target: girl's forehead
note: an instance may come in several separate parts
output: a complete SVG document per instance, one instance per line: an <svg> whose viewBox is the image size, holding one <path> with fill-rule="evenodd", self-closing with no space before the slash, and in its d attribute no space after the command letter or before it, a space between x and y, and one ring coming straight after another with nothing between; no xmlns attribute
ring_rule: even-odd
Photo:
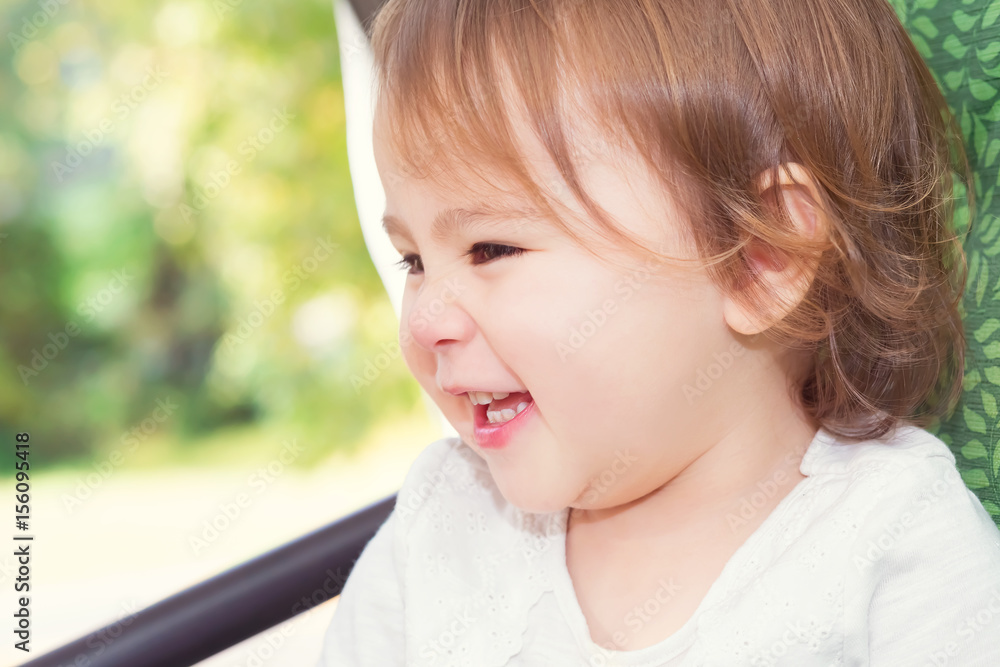
<svg viewBox="0 0 1000 667"><path fill-rule="evenodd" d="M385 160L380 161L379 169L387 185L409 196L415 195L444 204L485 204L499 209L532 212L540 212L551 206L576 208L581 204L553 159L546 154L530 153L518 155L519 164L515 167L491 156L479 156L460 147L442 150L432 156L425 154L410 157L396 153L386 146ZM597 139L588 143L570 146L573 170L581 188L586 192L596 176L609 170L623 174L630 174L643 166L626 159L619 159L606 152L606 141Z"/></svg>
<svg viewBox="0 0 1000 667"><path fill-rule="evenodd" d="M548 230L609 252L609 238L562 174L555 160L524 115L509 105L508 120L511 125L505 156L478 153L473 147L457 146L451 132L425 128L425 134L434 140L443 136L446 141L421 148L396 141L393 133L399 126L389 113L376 113L376 151L382 153L380 169L392 170L383 180L393 180L400 198L388 206L405 215L404 207L418 205L422 221L430 221L441 212L457 208L480 210L484 201L518 229ZM561 130L566 142L564 158L570 162L580 190L611 218L611 223L620 229L634 227L603 205L610 200L613 209L619 193L609 191L607 180L612 174L621 177L621 186L640 198L652 209L662 209L662 201L648 201L652 193L664 194L661 187L643 188L649 175L638 151L621 137L606 136L584 111L571 112L571 104L561 116ZM430 120L447 124L448 118Z"/></svg>
<svg viewBox="0 0 1000 667"><path fill-rule="evenodd" d="M502 127L481 127L462 100L452 100L447 107L426 115L417 113L420 121L416 128L409 123L412 118L396 118L393 114L405 114L405 109L380 99L376 106L374 131L376 147L401 170L410 173L414 164L451 176L450 188L464 190L470 187L469 174L477 175L479 183L478 191L484 194L491 185L512 193L519 189L520 177L508 167L515 160L520 163L518 170L527 170L538 185L557 190L562 178L554 156L537 133L543 131L532 121L524 104L516 101L520 96L513 93L503 96ZM555 121L565 142L563 160L568 160L576 170L585 170L590 164L599 162L619 166L633 166L639 154L626 135L610 136L594 118L600 112L571 85ZM483 138L484 134L494 136L488 141ZM489 143L489 148L481 148L480 143Z"/></svg>

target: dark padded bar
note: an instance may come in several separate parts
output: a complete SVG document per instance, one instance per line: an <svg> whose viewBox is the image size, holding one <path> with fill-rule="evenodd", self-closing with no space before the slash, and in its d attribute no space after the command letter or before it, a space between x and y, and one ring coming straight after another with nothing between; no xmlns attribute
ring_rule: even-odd
<svg viewBox="0 0 1000 667"><path fill-rule="evenodd" d="M21 667L188 667L338 595L360 554L392 511L396 498L394 494L372 505L159 602L129 617L85 636L26 663Z"/></svg>

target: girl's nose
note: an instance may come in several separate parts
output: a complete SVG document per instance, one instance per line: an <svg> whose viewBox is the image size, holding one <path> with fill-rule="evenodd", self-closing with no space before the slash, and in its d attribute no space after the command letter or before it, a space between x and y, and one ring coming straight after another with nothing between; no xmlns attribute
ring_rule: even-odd
<svg viewBox="0 0 1000 667"><path fill-rule="evenodd" d="M431 282L425 282L415 297L413 304L407 315L407 321L410 333L415 341L424 348L434 351L438 343L456 340L466 340L472 336L474 323L468 314L459 304L459 298L465 289L460 280L454 277L450 277Z"/></svg>

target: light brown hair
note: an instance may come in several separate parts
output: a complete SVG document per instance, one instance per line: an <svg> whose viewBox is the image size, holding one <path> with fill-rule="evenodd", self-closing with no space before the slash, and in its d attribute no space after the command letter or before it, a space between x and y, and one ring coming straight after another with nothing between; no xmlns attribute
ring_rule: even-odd
<svg viewBox="0 0 1000 667"><path fill-rule="evenodd" d="M504 96L516 90L517 102L574 195L600 224L599 233L648 256L652 251L615 225L580 186L577 165L595 138L573 134L564 111L585 111L608 145L638 156L687 212L686 229L712 279L748 307L761 310L775 298L746 257L749 244L762 244L792 261L819 256L816 276L801 304L764 332L770 339L809 355L809 373L793 380L797 400L818 423L843 438L879 438L905 420L923 427L952 413L962 391L966 342L960 310L967 269L960 238L953 233L953 170L964 181L973 218L972 181L960 130L931 74L886 0L388 0L371 24L379 105L391 119L392 145L410 172L426 176L490 180L477 165L508 173L541 209L553 211L552 201L517 154ZM780 198L758 190L759 175L789 161L803 165L817 183L828 234L819 242L796 234Z"/></svg>

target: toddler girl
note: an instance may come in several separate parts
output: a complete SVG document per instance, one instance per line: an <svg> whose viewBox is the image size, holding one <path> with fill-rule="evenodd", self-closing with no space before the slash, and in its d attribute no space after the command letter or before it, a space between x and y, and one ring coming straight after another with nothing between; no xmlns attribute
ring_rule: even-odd
<svg viewBox="0 0 1000 667"><path fill-rule="evenodd" d="M922 428L951 413L962 389L965 341L959 309L966 271L960 238L952 232L952 171L972 188L960 134L933 79L886 0L389 0L374 21L372 41L379 76L373 147L386 195L385 228L408 270L399 336L407 366L462 437L435 441L413 462L392 513L365 549L344 588L322 651L325 666L495 666L1000 665L1000 532L959 475L949 447Z"/></svg>

